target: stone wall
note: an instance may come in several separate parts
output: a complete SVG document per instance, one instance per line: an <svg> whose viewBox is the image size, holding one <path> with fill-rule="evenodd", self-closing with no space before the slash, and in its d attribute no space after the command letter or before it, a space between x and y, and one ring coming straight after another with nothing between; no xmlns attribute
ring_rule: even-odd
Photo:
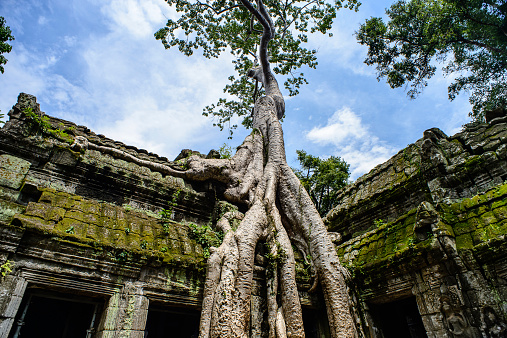
<svg viewBox="0 0 507 338"><path fill-rule="evenodd" d="M325 221L330 230L340 232L345 239L349 239L372 228L376 220L392 221L409 211L424 201L435 203L448 203L473 196L507 180L507 119L503 117L495 119L488 124L473 124L465 127L464 131L449 137L436 128L425 131L424 137L399 152L389 160L375 168L344 189L338 197L340 203L326 216Z"/></svg>
<svg viewBox="0 0 507 338"><path fill-rule="evenodd" d="M185 306L198 312L205 266L202 247L189 237L188 223L207 224L212 217L215 200L213 187L196 184L197 190L189 183L92 150L82 153L73 151L67 139L80 135L100 144L121 149L140 158L167 163L167 159L155 155L94 134L85 127L50 117L41 112L33 96L22 94L10 113L10 119L0 132L0 262L4 268L6 263L13 267L2 279L0 286L0 337L7 337L16 324L14 320L21 312L22 298L29 290L44 289L72 295L77 294L99 300L103 306L96 321L94 337L143 337L150 300L176 307ZM162 219L159 214L162 209L171 210L170 219ZM40 119L27 118L25 112L29 107Z"/></svg>
<svg viewBox="0 0 507 338"><path fill-rule="evenodd" d="M329 228L343 234L345 239L338 243L337 249L342 261L352 272L354 285L363 315L363 324L370 337L382 337L393 332L381 322L387 320L378 309L394 309L396 305L412 298L422 321L421 328L428 337L507 337L507 281L506 261L507 255L505 237L507 231L507 117L500 117L487 124L478 124L466 127L463 132L447 138L438 128L425 131L423 139L417 141L343 190L340 204L326 216ZM402 320L398 318L398 325L413 325ZM420 332L413 335L419 337Z"/></svg>

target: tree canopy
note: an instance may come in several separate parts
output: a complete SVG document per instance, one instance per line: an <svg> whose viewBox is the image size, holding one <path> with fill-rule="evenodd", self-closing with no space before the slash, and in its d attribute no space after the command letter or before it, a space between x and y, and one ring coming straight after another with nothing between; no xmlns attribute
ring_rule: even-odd
<svg viewBox="0 0 507 338"><path fill-rule="evenodd" d="M246 74L258 61L258 50L263 29L262 25L245 4L250 2L230 0L208 0L204 1L180 0L166 0L181 16L176 20L169 19L165 27L160 29L155 35L167 48L177 47L185 55L192 55L195 50L200 49L206 58L216 58L226 51L232 54L235 74L229 76L229 82L224 89L227 98L220 98L217 102L204 108L203 115L215 117L214 124L221 129L228 128L231 133L238 126L231 123L231 118L235 115L243 117L242 124L250 128L252 109L256 98L263 94L263 89L258 87L258 83L249 79ZM338 9L343 7L356 10L360 3L356 0L335 1L315 0L277 1L269 0L262 3L272 20L273 36L268 47L269 61L273 66L273 73L286 76L284 86L290 96L297 95L300 87L307 82L301 68L305 66L311 68L317 67L316 50L306 48L304 44L308 41L309 34L317 32L331 35L330 30ZM252 8L259 8L258 3L251 3Z"/></svg>
<svg viewBox="0 0 507 338"><path fill-rule="evenodd" d="M8 61L3 54L4 53L8 53L12 50L12 46L7 43L7 41L11 41L14 40L10 27L6 25L5 18L0 16L0 72L4 74L4 67L1 65L6 64L7 60Z"/></svg>
<svg viewBox="0 0 507 338"><path fill-rule="evenodd" d="M339 157L332 156L326 159L322 159L307 153L303 150L296 150L301 167L301 170L294 170L294 172L301 182L307 191L320 214L323 217L338 203L337 196L340 189L347 185L347 181L350 175L349 166L346 162Z"/></svg>
<svg viewBox="0 0 507 338"><path fill-rule="evenodd" d="M381 18L373 17L360 26L357 36L358 41L369 48L365 64L376 65L378 78L386 78L388 84L393 88L410 84L409 97L414 98L419 94L436 71L436 62L443 64L443 74L457 76L448 88L449 99L453 100L459 93L466 91L470 93L470 102L472 106L471 116L477 120L482 120L485 111L507 106L507 0L399 0L385 11L390 20L386 23Z"/></svg>

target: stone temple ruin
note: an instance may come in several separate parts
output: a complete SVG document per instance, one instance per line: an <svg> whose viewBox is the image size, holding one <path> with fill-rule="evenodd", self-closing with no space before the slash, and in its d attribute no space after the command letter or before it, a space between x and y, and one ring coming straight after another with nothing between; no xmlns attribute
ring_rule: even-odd
<svg viewBox="0 0 507 338"><path fill-rule="evenodd" d="M170 165L167 159L95 134L85 127L45 115L32 95L20 94L18 102L9 113L10 119L0 132L0 337L197 337L207 249L190 229L215 222L220 210L227 207L221 196L223 189L218 182L194 182L163 175L127 158L134 158ZM462 132L449 137L437 128L424 131L424 136L344 189L340 196L340 204L327 215L325 222L334 236L337 252L352 276L350 287L357 312L357 321L366 337L507 337L507 168L507 117L504 111L487 123L466 125ZM303 257L298 257L298 283L307 338L328 337L326 317L321 293L305 267ZM84 137L100 147L81 151L70 145L76 136ZM263 286L258 281L253 293L262 300ZM100 150L113 148L128 156L119 157ZM261 260L255 271L259 276L266 272Z"/></svg>

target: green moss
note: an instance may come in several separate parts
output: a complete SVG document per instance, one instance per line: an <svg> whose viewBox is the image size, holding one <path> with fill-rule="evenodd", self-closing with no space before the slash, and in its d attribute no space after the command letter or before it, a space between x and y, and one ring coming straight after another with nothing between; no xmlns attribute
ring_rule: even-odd
<svg viewBox="0 0 507 338"><path fill-rule="evenodd" d="M23 213L25 210L25 206L12 202L4 200L0 200L0 222L4 222L5 224L9 224L13 219L16 214Z"/></svg>
<svg viewBox="0 0 507 338"><path fill-rule="evenodd" d="M456 246L458 250L467 249L472 248L474 244L473 241L472 237L469 232L464 234L462 234L456 237Z"/></svg>
<svg viewBox="0 0 507 338"><path fill-rule="evenodd" d="M30 202L27 214L16 214L13 220L13 225L27 229L66 243L72 243L78 246L100 248L101 251L110 252L112 257L116 259L122 259L122 256L142 256L163 262L179 266L196 266L202 258L203 253L193 249L200 246L188 237L187 230L183 230L183 225L174 223L173 228L182 230L173 232L175 238L167 238L159 225L159 219L103 202L88 200L78 196L49 189L44 189L38 203ZM82 211L87 209L90 213ZM128 227L129 231L125 231Z"/></svg>
<svg viewBox="0 0 507 338"><path fill-rule="evenodd" d="M466 162L462 165L464 168L468 170L477 168L484 160L480 155L475 155L470 157L469 157Z"/></svg>

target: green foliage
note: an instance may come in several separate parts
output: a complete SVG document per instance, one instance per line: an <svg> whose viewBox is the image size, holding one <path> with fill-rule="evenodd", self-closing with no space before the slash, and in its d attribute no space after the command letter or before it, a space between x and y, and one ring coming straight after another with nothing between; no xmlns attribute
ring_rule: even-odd
<svg viewBox="0 0 507 338"><path fill-rule="evenodd" d="M219 150L218 151L220 155L220 158L225 159L229 159L234 155L232 147L225 143L219 148Z"/></svg>
<svg viewBox="0 0 507 338"><path fill-rule="evenodd" d="M377 228L382 226L387 223L383 220L381 219L377 219L375 220L374 221L374 227Z"/></svg>
<svg viewBox="0 0 507 338"><path fill-rule="evenodd" d="M307 191L316 207L322 217L326 215L337 203L337 197L339 190L346 186L350 174L349 169L349 165L339 157L332 156L324 160L309 154L302 150L297 150L298 158L301 166L301 170L297 169L293 169L296 175L300 180L302 184Z"/></svg>
<svg viewBox="0 0 507 338"><path fill-rule="evenodd" d="M7 275L13 271L14 264L12 261L8 260L7 260L1 265L0 266L0 272L2 276L2 277L6 277Z"/></svg>
<svg viewBox="0 0 507 338"><path fill-rule="evenodd" d="M412 88L407 94L414 99L427 84L427 80L436 73L435 61L442 63L444 75L456 74L458 78L448 87L449 99L453 100L463 90L471 93L469 100L473 107L470 115L477 120L483 120L484 111L507 106L507 0L398 0L386 12L390 20L386 25L381 18L373 18L366 20L357 33L358 41L369 48L365 64L376 65L378 79L385 77L392 89L410 83Z"/></svg>
<svg viewBox="0 0 507 338"><path fill-rule="evenodd" d="M121 262L125 262L131 258L132 258L132 254L130 252L123 250L119 250L115 252L115 256L114 257L117 261Z"/></svg>
<svg viewBox="0 0 507 338"><path fill-rule="evenodd" d="M65 233L72 234L74 234L75 231L74 226L71 226L65 230Z"/></svg>
<svg viewBox="0 0 507 338"><path fill-rule="evenodd" d="M12 46L7 43L7 41L11 41L14 40L11 30L9 26L6 26L5 18L0 16L0 73L4 73L4 67L1 65L5 64L8 60L2 55L1 54L5 53L9 53L12 49Z"/></svg>
<svg viewBox="0 0 507 338"><path fill-rule="evenodd" d="M75 127L66 128L65 130L65 125L63 123L59 123L57 128L53 128L53 127L48 116L44 115L40 116L39 114L35 113L31 107L26 107L23 111L26 116L32 124L36 125L43 134L54 137L64 142L70 143L74 142L72 138L66 131L72 131Z"/></svg>
<svg viewBox="0 0 507 338"><path fill-rule="evenodd" d="M277 250L275 254L271 253L271 249L269 245L267 243L266 246L266 252L265 257L267 261L266 273L268 278L274 277L273 276L273 275L277 270L278 266L283 263L287 259L287 255L283 248L281 246L279 242L276 242Z"/></svg>
<svg viewBox="0 0 507 338"><path fill-rule="evenodd" d="M224 234L222 232L215 230L208 225L199 226L199 225L193 223L189 223L188 225L190 229L190 238L194 239L203 249L203 254L204 258L208 258L210 255L209 249L212 247L219 247L222 243L224 238Z"/></svg>
<svg viewBox="0 0 507 338"><path fill-rule="evenodd" d="M179 51L188 56L192 55L195 50L200 49L206 58L217 58L225 51L232 53L235 74L228 77L230 83L223 89L227 97L235 97L235 99L221 98L217 102L205 108L202 115L215 117L214 125L223 130L226 126L231 133L238 125L231 125L231 119L235 114L243 118L242 124L251 128L251 113L255 98L254 92L261 96L263 89L256 91L257 85L245 75L257 62L256 54L263 29L245 5L257 8L255 4L245 0L240 1L228 0L213 0L204 2L188 0L166 0L181 16L176 20L169 19L165 27L156 32L155 36L167 48L177 47ZM331 35L329 31L336 16L336 11L342 7L356 10L360 4L357 0L334 1L328 2L324 0L280 2L269 0L263 3L273 20L275 35L268 47L270 62L275 65L273 69L275 74L286 75L285 86L291 96L298 94L300 86L307 83L303 73L299 69L305 66L314 69L317 65L316 50L309 50L303 46L308 40L308 33L318 32Z"/></svg>
<svg viewBox="0 0 507 338"><path fill-rule="evenodd" d="M145 250L146 248L147 250L147 246L148 242L145 240L142 240L140 244L141 249Z"/></svg>
<svg viewBox="0 0 507 338"><path fill-rule="evenodd" d="M168 208L160 211L159 214L161 216L162 220L162 224L164 233L168 233L170 232L169 228L170 224L172 221L172 216L174 207L177 206L177 205L181 192L180 188L178 190L174 192L170 201L168 201Z"/></svg>

